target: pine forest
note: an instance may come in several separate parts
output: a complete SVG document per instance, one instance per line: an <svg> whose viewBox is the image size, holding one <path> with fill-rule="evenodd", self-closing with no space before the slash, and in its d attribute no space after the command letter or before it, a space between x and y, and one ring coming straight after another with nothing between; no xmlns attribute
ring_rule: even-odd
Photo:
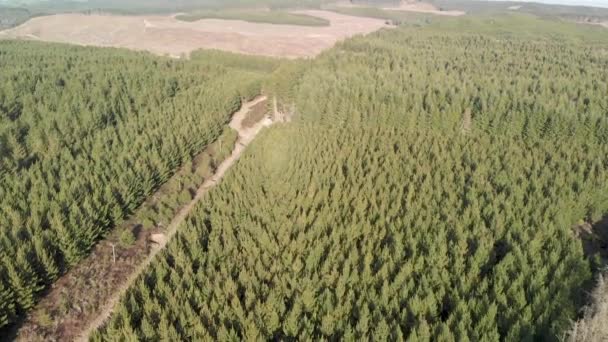
<svg viewBox="0 0 608 342"><path fill-rule="evenodd" d="M163 252L127 291L108 322L91 336L92 341L221 340L560 341L579 315L603 261L600 255L586 251L576 233L577 224L599 221L608 211L608 35L592 28L515 16L511 19L456 19L424 25L409 25L352 38L311 60L285 61L261 80L263 91L277 99L279 110L293 115L291 122L266 129L224 180L205 197ZM122 64L140 68L146 80L120 78L130 70L78 69L86 53L77 59L51 52L44 73L69 67L81 71L80 78L64 80L49 78L24 84L2 81L4 94L29 86L32 95L2 109L11 122L2 129L9 149L3 153L3 184L10 184L10 201L3 204L3 248L9 276L3 283L3 298L14 298L19 309L31 304L32 285L56 276L61 259L69 264L149 189L194 148L203 145L238 101L220 80L201 81L176 65L164 65L161 72L179 77L177 83L164 83L144 69L155 62L141 56L121 59ZM38 88L86 87L94 76L123 80L131 98L120 91L109 104L93 101L103 88L89 90L85 99L36 96ZM167 119L161 131L150 124L147 134L128 134L146 129L139 117L165 120L146 106L154 101L174 110L191 102L213 108L200 125L186 125ZM47 112L70 113L71 105L88 111L75 123L62 127ZM176 140L159 151L156 143L167 124ZM100 158L94 173L82 174L82 156ZM102 152L110 143L129 147L129 154ZM47 135L42 146L32 145L30 137L40 134L40 126ZM54 171L70 174L66 184L55 184ZM89 184L102 184L88 198L80 190ZM93 230L79 229L84 219L96 223ZM13 249L15 238L28 241L28 247ZM189 109L174 113L187 122ZM522 33L533 25L538 25L535 35ZM21 51L19 65L32 56ZM18 116L26 106L33 117ZM103 106L117 109L111 117ZM33 184L47 184L31 193ZM44 253L49 244L57 254ZM132 176L126 165L137 166Z"/></svg>
<svg viewBox="0 0 608 342"><path fill-rule="evenodd" d="M241 101L259 94L262 74L274 66L274 62L215 52L199 53L186 63L124 50L72 47L65 45L9 41L0 41L0 328L13 322L33 306L38 296L64 272L83 258L99 239L130 214L182 164L220 136L230 117L240 106Z"/></svg>

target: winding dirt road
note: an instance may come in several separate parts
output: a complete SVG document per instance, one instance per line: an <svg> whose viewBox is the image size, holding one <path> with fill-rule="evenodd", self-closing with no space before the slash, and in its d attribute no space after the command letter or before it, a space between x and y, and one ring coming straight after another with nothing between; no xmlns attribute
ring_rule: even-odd
<svg viewBox="0 0 608 342"><path fill-rule="evenodd" d="M217 168L213 176L204 182L199 188L193 200L181 209L171 221L166 230L166 239L156 248L147 257L125 281L117 292L107 301L99 315L89 323L76 340L77 341L87 341L90 334L104 324L110 316L123 295L131 285L146 269L160 251L166 246L177 231L178 227L182 224L191 211L205 194L223 178L226 172L240 157L246 146L250 144L259 132L265 127L272 125L274 122L270 117L266 117L250 128L244 128L241 123L251 109L257 104L267 99L266 96L260 96L251 101L244 103L239 111L234 114L229 126L238 132L238 138L234 148L230 156L225 159Z"/></svg>

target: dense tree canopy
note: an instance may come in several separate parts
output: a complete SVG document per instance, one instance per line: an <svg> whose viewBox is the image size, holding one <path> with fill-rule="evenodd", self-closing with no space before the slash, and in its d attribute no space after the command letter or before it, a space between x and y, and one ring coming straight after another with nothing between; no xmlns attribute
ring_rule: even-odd
<svg viewBox="0 0 608 342"><path fill-rule="evenodd" d="M93 340L201 340L312 339L443 341L557 340L577 314L594 266L573 232L574 225L583 220L595 220L608 211L608 97L608 56L602 45L542 38L517 39L506 34L479 34L431 28L391 30L349 40L311 62L285 64L271 80L284 110L296 108L294 122L268 130L201 205L169 246L124 297L108 324L93 336Z"/></svg>
<svg viewBox="0 0 608 342"><path fill-rule="evenodd" d="M192 61L182 62L124 50L70 47L61 45L2 41L0 48L0 327L13 321L33 305L37 294L68 268L80 260L105 233L141 204L149 194L166 181L181 164L219 136L232 113L238 109L242 98L250 98L260 92L260 71L246 71L244 61L238 69L221 65L223 60L236 65L240 57L219 53L197 54Z"/></svg>

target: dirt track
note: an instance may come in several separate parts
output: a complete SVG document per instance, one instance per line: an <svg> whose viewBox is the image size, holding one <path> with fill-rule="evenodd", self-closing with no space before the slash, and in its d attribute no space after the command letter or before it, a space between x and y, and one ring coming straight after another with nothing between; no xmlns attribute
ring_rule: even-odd
<svg viewBox="0 0 608 342"><path fill-rule="evenodd" d="M273 122L272 118L267 117L249 128L243 128L241 123L251 108L257 104L266 100L266 96L261 96L250 102L244 104L239 111L235 113L229 125L238 132L238 138L234 149L231 155L224 160L217 168L213 176L204 182L199 188L193 200L181 209L172 220L165 232L167 238L154 249L132 274L125 281L117 292L110 298L107 301L96 318L87 324L87 328L84 329L76 340L79 341L88 341L88 335L103 325L111 315L114 309L119 302L122 296L143 271L144 272L155 257L166 245L176 233L177 229L184 221L191 211L205 194L222 179L226 172L240 157L245 148L264 127L270 126Z"/></svg>
<svg viewBox="0 0 608 342"><path fill-rule="evenodd" d="M206 19L193 22L178 21L174 16L126 16L104 15L63 14L33 18L20 26L3 32L2 36L6 37L107 47L122 47L137 50L146 50L156 54L177 57L201 48L210 48L242 53L293 58L314 56L324 50L331 47L338 41L354 35L370 33L385 26L385 21L376 19L355 17L325 11L300 11L303 13L329 20L331 24L326 27L315 27L251 23L237 20L226 20Z"/></svg>

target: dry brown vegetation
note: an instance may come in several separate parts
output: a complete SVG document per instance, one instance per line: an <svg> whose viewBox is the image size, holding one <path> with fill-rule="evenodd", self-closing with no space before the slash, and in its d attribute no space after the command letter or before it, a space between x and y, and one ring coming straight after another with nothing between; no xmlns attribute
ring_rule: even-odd
<svg viewBox="0 0 608 342"><path fill-rule="evenodd" d="M603 273L599 275L597 283L591 294L590 303L584 310L583 317L575 323L567 335L567 342L585 342L608 341L608 298L608 269L605 269ZM598 256L601 263L606 265L608 261L608 215L594 224L584 223L576 227L576 233L582 241L585 253L591 257Z"/></svg>
<svg viewBox="0 0 608 342"><path fill-rule="evenodd" d="M242 53L293 58L313 56L332 46L337 42L353 35L370 33L386 26L383 20L348 16L326 11L301 11L297 13L305 14L329 20L331 24L325 27L314 27L253 23L236 20L205 19L193 22L178 21L174 16L127 16L103 15L63 14L34 18L20 26L4 32L5 37L37 40L107 47L120 47L138 50L145 50L157 54L179 57L201 48L216 49Z"/></svg>
<svg viewBox="0 0 608 342"><path fill-rule="evenodd" d="M583 318L575 323L568 335L566 341L571 342L585 342L608 341L608 283L606 280L607 272L605 274L599 277L597 286L592 293L592 302L585 310Z"/></svg>
<svg viewBox="0 0 608 342"><path fill-rule="evenodd" d="M247 115L241 123L242 127L246 128L250 128L254 126L258 122L263 119L265 115L269 114L268 101L262 101L251 108L251 109Z"/></svg>

